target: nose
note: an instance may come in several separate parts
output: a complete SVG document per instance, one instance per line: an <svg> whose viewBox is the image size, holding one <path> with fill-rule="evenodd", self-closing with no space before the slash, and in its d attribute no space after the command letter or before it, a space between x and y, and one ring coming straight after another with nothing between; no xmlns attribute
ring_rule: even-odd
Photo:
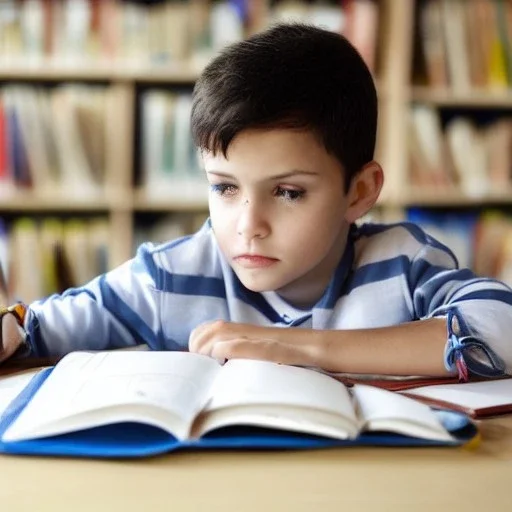
<svg viewBox="0 0 512 512"><path fill-rule="evenodd" d="M244 200L240 205L237 223L237 231L238 235L243 236L246 240L251 240L255 238L266 238L270 232L270 225L268 221L264 206L253 200L252 201Z"/></svg>

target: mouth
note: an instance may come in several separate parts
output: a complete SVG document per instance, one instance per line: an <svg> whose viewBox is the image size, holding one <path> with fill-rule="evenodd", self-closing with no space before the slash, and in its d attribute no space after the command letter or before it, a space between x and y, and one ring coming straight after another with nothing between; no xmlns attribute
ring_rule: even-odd
<svg viewBox="0 0 512 512"><path fill-rule="evenodd" d="M237 256L233 260L239 265L245 268L251 269L254 268L263 268L271 266L279 261L278 259L266 257L261 255L245 254Z"/></svg>

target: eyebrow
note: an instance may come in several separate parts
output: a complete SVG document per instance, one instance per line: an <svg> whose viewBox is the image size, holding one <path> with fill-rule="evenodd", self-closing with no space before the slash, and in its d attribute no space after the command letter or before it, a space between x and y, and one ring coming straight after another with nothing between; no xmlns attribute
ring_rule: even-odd
<svg viewBox="0 0 512 512"><path fill-rule="evenodd" d="M307 176L318 176L318 172L302 170L297 169L293 170L277 175L268 177L268 180L277 180L284 179L292 177L304 175ZM209 174L227 178L234 178L237 177L231 174L218 171L214 170L206 171L208 175Z"/></svg>

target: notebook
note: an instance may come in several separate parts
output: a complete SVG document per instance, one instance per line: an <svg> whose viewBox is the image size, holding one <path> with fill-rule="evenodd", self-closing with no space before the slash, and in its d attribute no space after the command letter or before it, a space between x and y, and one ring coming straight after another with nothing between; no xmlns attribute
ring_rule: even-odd
<svg viewBox="0 0 512 512"><path fill-rule="evenodd" d="M429 385L401 391L401 394L421 401L429 405L462 412L474 418L483 418L503 414L512 413L512 377L495 380L465 383Z"/></svg>

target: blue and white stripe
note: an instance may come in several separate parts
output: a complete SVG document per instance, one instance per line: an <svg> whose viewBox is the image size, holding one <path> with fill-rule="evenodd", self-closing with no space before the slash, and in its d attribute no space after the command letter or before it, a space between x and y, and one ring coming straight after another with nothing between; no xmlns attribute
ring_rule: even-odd
<svg viewBox="0 0 512 512"><path fill-rule="evenodd" d="M243 286L219 251L210 223L206 223L195 235L162 245L143 244L134 259L81 287L31 304L26 324L31 351L37 355L60 355L76 349L97 350L147 344L153 349L187 350L189 335L196 326L204 322L219 319L270 326L324 329L353 329L389 326L421 319L456 314L462 329L461 337L471 337L471 361L480 361L474 371L482 372L482 364L490 365L494 373L512 370L512 290L499 281L476 277L468 269L458 269L456 258L451 251L413 224L402 223L391 225L368 224L352 228L344 255L324 295L314 307L308 310L299 310L287 305L274 292L254 293ZM478 359L478 346L483 354L492 354L492 361Z"/></svg>

